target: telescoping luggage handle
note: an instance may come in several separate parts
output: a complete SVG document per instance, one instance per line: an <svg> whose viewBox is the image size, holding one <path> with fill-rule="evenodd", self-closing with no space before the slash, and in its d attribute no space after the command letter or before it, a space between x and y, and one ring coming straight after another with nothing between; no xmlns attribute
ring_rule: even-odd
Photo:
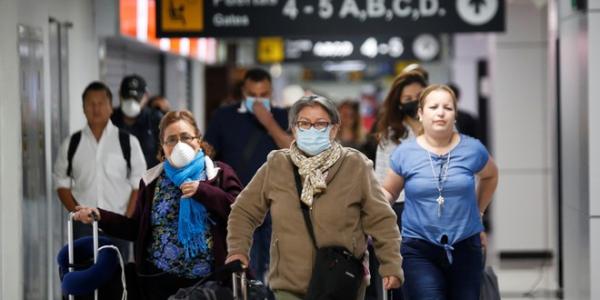
<svg viewBox="0 0 600 300"><path fill-rule="evenodd" d="M73 264L74 266L74 255L73 226L74 212L70 212L68 218L68 254L69 268L69 272L74 272ZM92 211L93 224L92 222L93 233L94 264L96 263L97 259L99 243L98 240L98 217L96 213ZM94 299L97 300L98 298L98 292L97 288L94 292ZM74 296L69 294L69 300L74 300Z"/></svg>
<svg viewBox="0 0 600 300"><path fill-rule="evenodd" d="M246 277L245 269L240 272L233 272L232 275L232 284L234 300L248 300L248 281Z"/></svg>

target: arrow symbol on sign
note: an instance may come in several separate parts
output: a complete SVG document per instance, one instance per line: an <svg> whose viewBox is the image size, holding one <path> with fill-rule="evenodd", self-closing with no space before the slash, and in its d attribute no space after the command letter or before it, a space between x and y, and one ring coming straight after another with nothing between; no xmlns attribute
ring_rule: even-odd
<svg viewBox="0 0 600 300"><path fill-rule="evenodd" d="M481 6L485 6L486 4L486 0L470 0L469 4L473 6L474 6L475 11L478 15L479 14L481 10Z"/></svg>

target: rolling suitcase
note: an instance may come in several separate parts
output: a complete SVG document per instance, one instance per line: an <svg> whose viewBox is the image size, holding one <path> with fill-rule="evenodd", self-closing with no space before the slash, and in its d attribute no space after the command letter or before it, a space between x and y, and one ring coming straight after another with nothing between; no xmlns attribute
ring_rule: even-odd
<svg viewBox="0 0 600 300"><path fill-rule="evenodd" d="M63 294L70 300L79 299L92 299L96 300L101 299L127 299L126 285L124 274L124 266L122 258L117 247L106 237L99 237L98 230L97 216L94 215L94 220L92 224L93 232L92 237L84 237L74 241L73 224L73 218L74 214L70 213L68 219L68 244L60 250L57 257Z"/></svg>

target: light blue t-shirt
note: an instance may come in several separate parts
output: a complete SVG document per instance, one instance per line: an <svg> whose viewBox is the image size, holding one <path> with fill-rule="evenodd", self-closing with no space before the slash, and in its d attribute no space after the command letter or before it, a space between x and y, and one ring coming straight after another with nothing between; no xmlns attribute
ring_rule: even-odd
<svg viewBox="0 0 600 300"><path fill-rule="evenodd" d="M405 205L402 217L402 236L421 239L446 248L450 262L452 245L482 231L483 229L477 204L475 174L481 171L488 161L489 155L486 149L479 140L461 134L459 143L449 152L450 158L448 162L448 153L442 156L429 152L417 143L415 138L400 144L391 155L391 169L404 178ZM445 199L441 214L438 215L438 185L439 176L444 174L447 162L448 166L447 177L443 184L442 195ZM447 242L443 243L443 236L447 236ZM431 167L435 170L435 177Z"/></svg>

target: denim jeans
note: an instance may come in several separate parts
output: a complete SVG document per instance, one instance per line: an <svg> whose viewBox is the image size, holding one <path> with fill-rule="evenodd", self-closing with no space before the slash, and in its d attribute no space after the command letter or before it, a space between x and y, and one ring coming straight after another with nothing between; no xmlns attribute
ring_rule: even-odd
<svg viewBox="0 0 600 300"><path fill-rule="evenodd" d="M253 237L253 242L250 254L250 267L257 279L265 283L265 279L269 266L270 252L269 254L271 235L271 220L270 213L268 213L262 225L255 230Z"/></svg>
<svg viewBox="0 0 600 300"><path fill-rule="evenodd" d="M454 263L449 264L446 252L444 248L420 239L412 238L404 238L402 242L401 253L403 257L403 268L405 276L405 281L403 288L406 298L410 300L438 300L442 299L463 300L478 300L480 296L480 287L483 266L481 242L479 233L455 244L452 253Z"/></svg>

